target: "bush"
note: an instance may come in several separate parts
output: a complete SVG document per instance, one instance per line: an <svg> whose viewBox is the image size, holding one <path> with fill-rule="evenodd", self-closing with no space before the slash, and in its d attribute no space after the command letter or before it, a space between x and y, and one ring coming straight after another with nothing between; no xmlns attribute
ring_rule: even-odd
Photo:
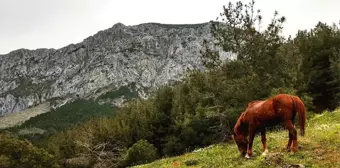
<svg viewBox="0 0 340 168"><path fill-rule="evenodd" d="M10 136L6 134L0 134L0 167L4 168L17 167L15 168L30 167L34 167L39 168L48 167L52 168L53 167L59 167L59 166L54 159L54 156L49 154L44 150L36 147L26 140L19 140Z"/></svg>
<svg viewBox="0 0 340 168"><path fill-rule="evenodd" d="M287 94L296 95L297 90L292 88L274 88L271 90L271 94L270 97L272 97L278 94Z"/></svg>
<svg viewBox="0 0 340 168"><path fill-rule="evenodd" d="M157 155L157 149L151 144L148 141L144 140L140 140L128 149L125 159L125 164L128 165L135 165L142 164L156 160L158 156Z"/></svg>

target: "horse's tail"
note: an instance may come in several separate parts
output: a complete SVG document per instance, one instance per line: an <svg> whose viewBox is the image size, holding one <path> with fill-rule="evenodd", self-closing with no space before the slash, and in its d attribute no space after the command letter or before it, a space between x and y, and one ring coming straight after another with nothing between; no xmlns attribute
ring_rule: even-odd
<svg viewBox="0 0 340 168"><path fill-rule="evenodd" d="M294 111L298 113L299 117L299 121L300 131L301 136L304 136L305 134L306 115L306 110L305 106L299 97L294 96L293 99L293 113Z"/></svg>

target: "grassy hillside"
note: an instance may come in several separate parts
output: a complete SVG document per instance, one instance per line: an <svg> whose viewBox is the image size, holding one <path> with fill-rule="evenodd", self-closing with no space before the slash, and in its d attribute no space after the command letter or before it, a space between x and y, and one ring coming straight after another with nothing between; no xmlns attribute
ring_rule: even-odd
<svg viewBox="0 0 340 168"><path fill-rule="evenodd" d="M61 131L78 124L88 120L91 118L101 116L110 116L114 115L115 107L108 104L101 105L95 101L89 100L80 99L73 102L67 104L56 109L51 111L52 112L42 114L32 118L28 120L18 127L17 129L20 129L34 127L49 130Z"/></svg>
<svg viewBox="0 0 340 168"><path fill-rule="evenodd" d="M338 109L333 112L326 112L320 115L317 115L307 121L306 136L304 137L298 136L298 143L300 147L300 151L295 154L285 152L285 147L288 140L288 132L283 130L271 132L267 134L267 140L269 148L269 154L265 157L261 155L262 150L262 146L259 135L255 138L254 147L254 156L250 159L240 158L236 145L233 143L224 143L215 145L176 157L161 159L149 164L137 166L135 167L144 168L155 168L176 167L180 168L185 167L199 168L218 167L228 168L241 167L248 168L252 167L256 168L263 167L287 167L294 164L301 164L307 167L340 167L340 155L339 151L340 147L340 109Z"/></svg>
<svg viewBox="0 0 340 168"><path fill-rule="evenodd" d="M97 101L80 99L73 102L67 104L49 112L41 114L31 118L20 125L5 129L6 130L19 136L20 137L25 138L29 140L34 144L39 144L43 138L44 139L61 131L66 130L91 119L98 117L107 116L109 117L114 116L116 109L117 108L109 104L99 104Z"/></svg>
<svg viewBox="0 0 340 168"><path fill-rule="evenodd" d="M109 102L113 100L122 97L127 101L134 98L138 97L135 84L130 84L132 85L123 86L117 89L113 89L100 95L96 100L90 99L79 99L72 102L66 104L56 109L49 112L49 105L46 112L39 115L35 114L37 115L25 120L22 124L7 128L6 130L28 139L32 141L33 143L38 142L42 139L61 131L67 130L79 124L81 124L91 119L101 117L114 117L117 107ZM5 118L1 120L0 121L6 121L4 119L11 121L13 118L2 117ZM26 113L19 113L23 115L21 116L26 116ZM2 125L10 125L5 122ZM0 125L0 130L1 130L1 123ZM18 115L12 115L15 116L20 116Z"/></svg>
<svg viewBox="0 0 340 168"><path fill-rule="evenodd" d="M29 108L19 112L8 114L8 115L4 117L0 117L0 129L3 129L13 127L21 124L24 122L41 114L49 112L51 107L50 108L50 104L48 102Z"/></svg>

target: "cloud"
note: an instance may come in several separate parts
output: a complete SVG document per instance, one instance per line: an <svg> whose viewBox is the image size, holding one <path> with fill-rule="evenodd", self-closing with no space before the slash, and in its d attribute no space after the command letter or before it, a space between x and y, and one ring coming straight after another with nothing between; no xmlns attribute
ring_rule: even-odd
<svg viewBox="0 0 340 168"><path fill-rule="evenodd" d="M71 43L77 43L101 30L109 28L115 23L120 22L126 25L134 25L147 22L152 22L180 24L200 23L207 22L216 18L222 10L222 5L227 5L228 1L222 0L158 0L53 0L0 0L0 54L4 54L16 49L23 48L33 49L40 48L59 48L67 45ZM337 9L340 4L337 0L288 0L284 1L274 0L256 0L256 7L261 9L265 19L270 20L275 9L279 11L279 14L286 16L287 20L284 31L285 35L297 33L297 29L308 29L314 27L319 19L328 23L336 22L340 15Z"/></svg>

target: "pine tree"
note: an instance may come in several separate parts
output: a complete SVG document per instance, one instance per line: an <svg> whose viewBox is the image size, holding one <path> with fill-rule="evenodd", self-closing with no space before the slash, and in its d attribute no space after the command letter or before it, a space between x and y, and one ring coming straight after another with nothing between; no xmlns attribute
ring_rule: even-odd
<svg viewBox="0 0 340 168"><path fill-rule="evenodd" d="M302 67L303 79L306 84L306 91L312 95L314 104L316 109L315 110L316 112L320 112L326 109L330 109L331 110L335 108L339 105L339 90L340 86L339 73L340 75L339 66L340 36L340 30L334 25L329 27L327 24L319 22L314 29L308 32L306 31L299 31L299 32L295 40L295 42L299 49L299 51L303 58Z"/></svg>

